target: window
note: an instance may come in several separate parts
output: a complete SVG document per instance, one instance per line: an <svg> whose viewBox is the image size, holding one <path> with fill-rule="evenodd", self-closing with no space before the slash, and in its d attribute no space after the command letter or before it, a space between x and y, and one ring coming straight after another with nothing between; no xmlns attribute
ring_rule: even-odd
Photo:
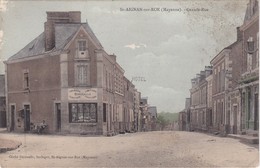
<svg viewBox="0 0 260 168"><path fill-rule="evenodd" d="M69 106L69 118L71 123L96 123L97 121L97 104L95 103L70 103Z"/></svg>
<svg viewBox="0 0 260 168"><path fill-rule="evenodd" d="M257 44L256 48L257 46L256 57L256 68L260 67L259 66L259 49L258 51L259 45L259 33L257 33Z"/></svg>
<svg viewBox="0 0 260 168"><path fill-rule="evenodd" d="M28 89L29 87L29 74L26 70L26 72L24 72L23 76L23 80L24 86L23 84L24 89Z"/></svg>
<svg viewBox="0 0 260 168"><path fill-rule="evenodd" d="M224 91L225 89L225 71L223 68L221 71L221 91Z"/></svg>
<svg viewBox="0 0 260 168"><path fill-rule="evenodd" d="M251 71L252 69L252 54L247 54L247 71Z"/></svg>
<svg viewBox="0 0 260 168"><path fill-rule="evenodd" d="M103 122L106 122L106 105L107 104L103 103Z"/></svg>
<svg viewBox="0 0 260 168"><path fill-rule="evenodd" d="M87 47L87 44L85 40L82 40L78 41L78 50L81 51L86 51Z"/></svg>
<svg viewBox="0 0 260 168"><path fill-rule="evenodd" d="M86 63L82 64L84 63L79 63L75 65L75 82L76 86L85 86L89 84L89 74L88 65Z"/></svg>
<svg viewBox="0 0 260 168"><path fill-rule="evenodd" d="M78 65L78 82L81 86L82 85L86 84L87 70L87 66L85 65Z"/></svg>

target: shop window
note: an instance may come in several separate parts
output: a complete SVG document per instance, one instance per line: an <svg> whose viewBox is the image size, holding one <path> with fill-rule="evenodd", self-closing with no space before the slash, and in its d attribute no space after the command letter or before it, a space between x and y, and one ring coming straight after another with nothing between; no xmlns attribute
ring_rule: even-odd
<svg viewBox="0 0 260 168"><path fill-rule="evenodd" d="M70 103L69 106L69 118L71 123L96 123L97 121L97 104L95 103Z"/></svg>

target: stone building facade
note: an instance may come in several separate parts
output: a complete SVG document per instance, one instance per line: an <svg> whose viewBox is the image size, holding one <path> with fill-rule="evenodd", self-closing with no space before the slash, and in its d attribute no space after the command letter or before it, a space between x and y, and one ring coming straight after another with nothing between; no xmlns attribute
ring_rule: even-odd
<svg viewBox="0 0 260 168"><path fill-rule="evenodd" d="M141 92L138 92L136 88L134 91L134 124L135 122L134 127L134 131L136 131L134 132L141 131L141 119L142 119L140 107L141 96Z"/></svg>
<svg viewBox="0 0 260 168"><path fill-rule="evenodd" d="M151 127L151 131L155 131L156 129L157 115L157 107L155 106L148 106L148 110L147 108L148 112L148 114L149 114L151 119L150 122Z"/></svg>
<svg viewBox="0 0 260 168"><path fill-rule="evenodd" d="M259 127L259 49L259 8L257 0L249 0L246 11L244 22L241 26L236 28L237 34L237 38L235 42L227 47L226 47L215 56L210 62L212 66L212 74L206 77L207 89L207 98L206 102L207 110L207 118L206 127L208 131L223 134L221 135L234 134L249 134L258 135ZM192 88L190 89L191 97L191 120L189 121L191 125L191 130L196 130L203 129L204 125L201 118L201 114L203 114L203 110L198 110L205 108L204 104L200 102L203 98L201 92L203 90L204 82L203 73L199 73L196 78L192 79Z"/></svg>
<svg viewBox="0 0 260 168"><path fill-rule="evenodd" d="M201 71L199 75L198 73L195 78L191 80L192 84L192 88L190 90L191 105L190 108L190 129L193 130L205 131L207 130L208 120L207 121L208 116L207 97L207 82L206 78L213 72L211 72L211 68L210 66L206 66L204 71Z"/></svg>
<svg viewBox="0 0 260 168"><path fill-rule="evenodd" d="M208 117L207 115L208 131L210 131L213 127L213 119L212 104L212 84L213 76L211 71L211 74L206 77L205 79L207 82L207 111Z"/></svg>
<svg viewBox="0 0 260 168"><path fill-rule="evenodd" d="M55 133L89 134L110 135L119 133L120 131L131 130L133 123L133 105L134 85L124 77L124 71L116 61L116 56L107 54L87 23L81 23L81 16L80 12L47 12L47 21L44 25L44 32L37 37L16 54L8 59L5 63L6 72L7 104L7 126L9 131L23 132L27 132L31 131L33 125L45 120L48 125L47 133Z"/></svg>
<svg viewBox="0 0 260 168"><path fill-rule="evenodd" d="M148 112L148 97L141 97L140 103L141 117L141 129L142 131L146 131L150 130L150 116Z"/></svg>
<svg viewBox="0 0 260 168"><path fill-rule="evenodd" d="M256 132L258 135L259 127L259 49L259 8L257 0L250 0L248 4L243 25L239 28L241 32L242 36L242 70L240 80L240 84L239 88L241 89L241 109L242 113L241 124L241 132Z"/></svg>
<svg viewBox="0 0 260 168"><path fill-rule="evenodd" d="M190 126L191 122L191 114L190 110L191 104L191 98L186 98L185 101L185 106L184 111L183 109L180 113L179 111L178 126L179 124L178 129L181 131L189 131L191 130Z"/></svg>

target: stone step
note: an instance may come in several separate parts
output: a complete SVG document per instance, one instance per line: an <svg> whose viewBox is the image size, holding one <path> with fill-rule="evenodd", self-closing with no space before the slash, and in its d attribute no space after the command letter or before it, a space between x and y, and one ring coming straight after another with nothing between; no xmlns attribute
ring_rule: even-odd
<svg viewBox="0 0 260 168"><path fill-rule="evenodd" d="M259 144L259 137L247 135L232 134L228 134L228 138L229 137L233 138L238 139L242 142L243 142L251 144Z"/></svg>

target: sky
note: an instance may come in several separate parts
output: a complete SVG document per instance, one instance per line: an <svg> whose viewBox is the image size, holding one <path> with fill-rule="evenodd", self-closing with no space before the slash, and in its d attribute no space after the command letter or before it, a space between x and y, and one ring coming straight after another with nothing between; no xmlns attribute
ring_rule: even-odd
<svg viewBox="0 0 260 168"><path fill-rule="evenodd" d="M141 92L142 97L148 97L148 103L157 107L158 112L170 112L174 113L179 112L184 109L185 103L185 98L190 96L189 90L191 86L190 80L206 66L210 65L210 60L220 52L224 48L236 41L236 27L242 25L248 0L218 0L152 1L61 1L5 1L1 0L0 3L0 73L4 73L4 65L2 62L16 53L36 37L43 32L46 19L46 11L81 11L81 19L83 23L87 21L107 53L116 55L118 63L122 66L125 71L125 75L130 81L134 77L144 77L146 81L133 81L134 86Z"/></svg>

